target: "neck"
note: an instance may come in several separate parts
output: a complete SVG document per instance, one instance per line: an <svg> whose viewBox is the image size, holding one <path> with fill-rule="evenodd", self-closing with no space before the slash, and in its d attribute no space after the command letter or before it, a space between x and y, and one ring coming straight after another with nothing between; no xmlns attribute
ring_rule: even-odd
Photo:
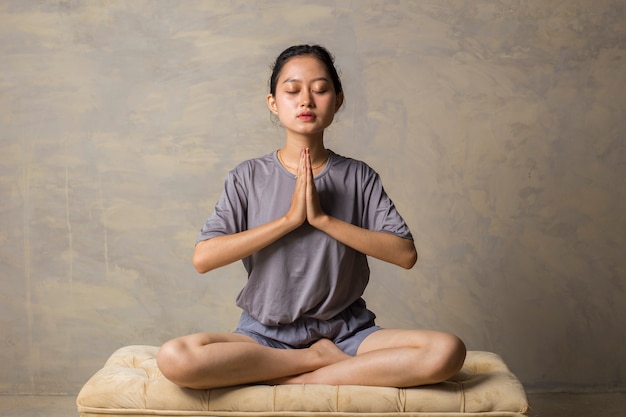
<svg viewBox="0 0 626 417"><path fill-rule="evenodd" d="M300 153L302 149L308 148L310 153L313 166L327 158L328 152L324 146L323 135L313 137L311 136L300 136L288 135L284 146L280 150L280 151L285 163L297 166L297 162L300 158Z"/></svg>
<svg viewBox="0 0 626 417"><path fill-rule="evenodd" d="M300 158L300 153L302 148L286 144L284 147L278 150L278 159L284 167L291 171L297 171ZM311 159L311 165L314 172L322 168L328 159L329 155L328 151L322 146L314 149L309 148Z"/></svg>

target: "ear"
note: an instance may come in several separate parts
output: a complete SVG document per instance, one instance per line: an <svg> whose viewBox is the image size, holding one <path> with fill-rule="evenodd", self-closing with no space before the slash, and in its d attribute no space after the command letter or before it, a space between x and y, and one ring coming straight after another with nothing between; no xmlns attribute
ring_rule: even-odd
<svg viewBox="0 0 626 417"><path fill-rule="evenodd" d="M268 94L267 99L267 105L269 109L272 113L277 114L278 112L276 104L276 100L274 96L272 94Z"/></svg>
<svg viewBox="0 0 626 417"><path fill-rule="evenodd" d="M340 108L342 105L344 100L344 96L343 91L336 96L336 101L335 112L337 112Z"/></svg>

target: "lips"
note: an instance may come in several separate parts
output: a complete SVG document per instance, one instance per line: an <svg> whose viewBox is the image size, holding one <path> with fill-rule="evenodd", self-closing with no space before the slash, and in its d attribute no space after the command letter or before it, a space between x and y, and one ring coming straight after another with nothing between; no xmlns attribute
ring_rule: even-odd
<svg viewBox="0 0 626 417"><path fill-rule="evenodd" d="M315 119L316 117L316 115L314 113L310 112L303 112L299 114L298 113L297 118L304 121L310 121Z"/></svg>

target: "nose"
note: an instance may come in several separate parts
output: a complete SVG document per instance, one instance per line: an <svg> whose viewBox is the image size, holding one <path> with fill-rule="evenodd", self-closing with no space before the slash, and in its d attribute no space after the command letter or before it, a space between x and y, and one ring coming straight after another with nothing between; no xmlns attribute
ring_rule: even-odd
<svg viewBox="0 0 626 417"><path fill-rule="evenodd" d="M303 90L301 97L301 106L304 107L312 107L313 103L312 94L311 92L307 90Z"/></svg>

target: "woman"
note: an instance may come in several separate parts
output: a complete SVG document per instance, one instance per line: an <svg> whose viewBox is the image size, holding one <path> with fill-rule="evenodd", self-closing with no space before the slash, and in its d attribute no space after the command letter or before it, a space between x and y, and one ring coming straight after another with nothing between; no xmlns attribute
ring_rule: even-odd
<svg viewBox="0 0 626 417"><path fill-rule="evenodd" d="M378 327L361 297L369 279L368 255L409 269L416 263L417 255L410 231L384 190L377 174L363 162L337 155L324 147L324 132L343 103L343 90L331 55L321 46L298 45L288 48L279 55L273 68L267 105L286 130L285 146L270 154L242 163L228 174L222 196L201 231L193 257L194 266L201 274L242 259L248 273L248 281L236 300L243 312L235 333L201 333L178 338L163 344L158 355L158 365L165 376L180 386L203 389L253 383L311 383L341 385L367 385L401 387L438 383L458 373L465 359L465 346L455 335L427 330L391 330Z"/></svg>

